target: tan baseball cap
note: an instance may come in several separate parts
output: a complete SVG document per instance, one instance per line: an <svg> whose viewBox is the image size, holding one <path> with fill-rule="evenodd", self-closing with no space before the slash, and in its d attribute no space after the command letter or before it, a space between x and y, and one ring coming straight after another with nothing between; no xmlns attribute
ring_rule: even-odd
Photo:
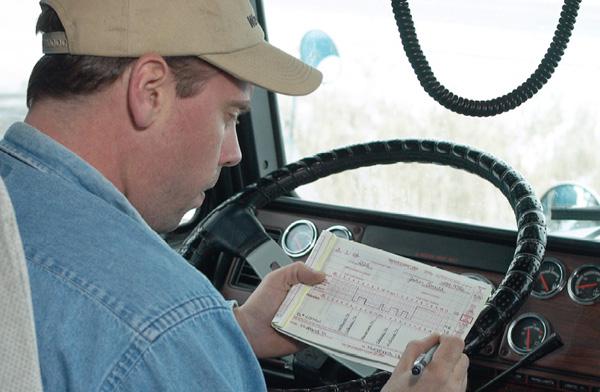
<svg viewBox="0 0 600 392"><path fill-rule="evenodd" d="M43 52L47 54L60 54L89 55L112 57L137 57L150 52L156 52L164 56L197 56L236 77L269 90L288 95L305 95L316 89L322 80L321 72L264 41L264 33L248 0L41 0L40 4L46 4L55 10L66 32L50 32L42 35Z"/></svg>

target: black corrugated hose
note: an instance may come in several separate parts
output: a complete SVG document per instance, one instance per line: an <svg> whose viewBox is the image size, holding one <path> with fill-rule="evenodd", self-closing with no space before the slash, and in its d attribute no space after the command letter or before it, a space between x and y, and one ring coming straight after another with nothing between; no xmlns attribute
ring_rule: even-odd
<svg viewBox="0 0 600 392"><path fill-rule="evenodd" d="M514 109L537 93L550 78L561 58L565 50L575 23L581 0L565 0L557 27L551 44L538 67L525 82L509 93L494 99L482 101L463 98L451 92L438 81L432 71L420 47L407 0L391 0L392 6L398 28L406 55L422 86L429 95L439 103L448 109L463 115L483 117L496 115Z"/></svg>

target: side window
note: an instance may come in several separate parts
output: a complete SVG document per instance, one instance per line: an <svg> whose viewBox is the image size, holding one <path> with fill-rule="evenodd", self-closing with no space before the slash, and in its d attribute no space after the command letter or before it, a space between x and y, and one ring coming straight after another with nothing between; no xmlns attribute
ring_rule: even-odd
<svg viewBox="0 0 600 392"><path fill-rule="evenodd" d="M537 95L513 111L490 118L465 117L443 108L424 92L406 58L389 2L344 1L303 1L301 8L295 0L266 0L267 29L271 42L321 69L325 75L325 83L312 95L300 98L278 97L283 136L288 161L349 144L396 138L424 138L441 139L473 146L508 162L530 181L541 196L550 187L566 182L579 184L600 193L600 174L597 147L600 143L600 117L597 109L600 84L600 58L598 54L600 6L592 1L582 4L570 44L552 78ZM438 80L454 93L470 99L487 100L506 94L526 80L540 62L552 39L562 7L562 0L454 1L420 0L409 2L421 46ZM515 227L510 207L500 192L478 177L448 168L411 164L399 164L389 167L377 167L341 174L298 189L301 198L324 202L501 227Z"/></svg>
<svg viewBox="0 0 600 392"><path fill-rule="evenodd" d="M15 121L20 121L24 118L26 111L25 97L29 74L34 64L42 56L41 38L35 35L35 25L40 8L36 1L11 1L10 9L5 10L0 27L0 34L2 38L1 49L3 54L0 68L0 138L4 133L8 126Z"/></svg>

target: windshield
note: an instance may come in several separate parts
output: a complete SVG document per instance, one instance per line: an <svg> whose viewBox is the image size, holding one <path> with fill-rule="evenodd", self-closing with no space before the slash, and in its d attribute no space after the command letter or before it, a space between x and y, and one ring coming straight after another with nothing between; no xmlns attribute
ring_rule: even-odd
<svg viewBox="0 0 600 392"><path fill-rule="evenodd" d="M315 93L305 97L277 96L287 162L342 146L370 141L399 138L431 138L466 144L494 155L510 164L527 178L538 193L548 214L552 209L600 206L600 159L596 151L600 141L599 100L595 93L600 90L600 59L597 48L600 41L600 3L583 1L569 45L553 76L537 95L514 110L491 118L466 117L443 108L423 91L405 56L389 1L327 0L265 0L264 5L270 42L323 70L325 81ZM562 5L560 0L452 0L421 0L409 2L421 46L438 80L456 95L472 99L490 99L507 93L523 82L537 66L548 47L557 24ZM301 198L315 201L502 228L515 228L512 211L500 192L478 177L446 167L416 164L399 164L395 166L366 168L337 175L297 189ZM12 121L21 120L25 114L25 93L29 72L41 54L40 36L33 35L39 7L35 2L19 2L0 26L0 35L19 38L4 41L3 48L8 55L0 63L0 137ZM565 219L551 221L548 228L557 235L598 240L598 211L590 216L585 210L576 221Z"/></svg>
<svg viewBox="0 0 600 392"><path fill-rule="evenodd" d="M431 138L466 144L492 154L508 163L527 178L548 207L575 207L596 206L596 192L600 191L600 158L597 153L600 137L597 93L600 89L600 57L597 50L600 39L600 5L596 2L583 2L570 43L553 76L537 95L513 111L489 118L468 117L451 112L438 104L423 91L404 53L389 1L358 1L306 0L299 3L293 0L265 0L267 31L271 42L315 65L323 71L325 82L317 92L302 98L278 97L287 160L291 161L343 145L395 138ZM409 2L421 46L438 80L456 95L475 100L487 100L506 94L525 81L538 65L550 43L559 18L562 2L554 0L499 0L482 2L473 0L421 0ZM298 189L299 196L310 200L503 228L516 228L510 205L493 186L473 175L449 168L418 164L400 164L389 167L374 167L337 175ZM593 222L562 221L549 227L558 235L594 238ZM585 197L572 197L568 203L549 189L571 184L575 193L585 193Z"/></svg>
<svg viewBox="0 0 600 392"><path fill-rule="evenodd" d="M29 75L34 64L41 56L42 49L40 36L35 34L36 19L40 9L39 4L31 1L11 2L10 12L3 12L0 27L0 34L3 38L1 46L3 52L2 61L0 61L0 139L9 125L16 121L22 121L26 113L25 94Z"/></svg>

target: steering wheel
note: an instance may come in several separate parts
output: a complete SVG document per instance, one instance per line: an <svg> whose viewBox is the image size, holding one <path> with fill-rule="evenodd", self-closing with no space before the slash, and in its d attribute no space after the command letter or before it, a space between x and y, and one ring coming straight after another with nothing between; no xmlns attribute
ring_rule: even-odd
<svg viewBox="0 0 600 392"><path fill-rule="evenodd" d="M518 232L513 259L499 287L487 301L482 311L465 340L465 354L473 354L501 332L529 296L545 251L546 239L545 220L541 205L532 188L524 178L508 165L489 154L466 146L443 141L408 139L400 140L380 141L346 147L319 154L287 165L262 178L222 203L197 225L181 246L179 253L198 269L202 269L210 251L228 252L242 258L255 257L268 257L263 249L276 245L266 232L254 214L257 209L302 185L307 184L329 175L352 169L380 164L390 164L400 162L432 163L461 169L479 176L489 181L503 193L508 200L515 214ZM367 390L376 390L383 385L389 376L386 371L359 380L344 383L344 390L353 383ZM313 389L318 391L340 389L340 384L328 389Z"/></svg>

